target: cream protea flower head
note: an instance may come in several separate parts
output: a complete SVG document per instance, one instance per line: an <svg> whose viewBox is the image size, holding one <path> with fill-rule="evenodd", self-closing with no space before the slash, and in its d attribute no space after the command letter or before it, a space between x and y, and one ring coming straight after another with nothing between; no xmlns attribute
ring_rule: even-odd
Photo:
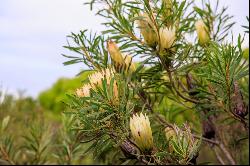
<svg viewBox="0 0 250 166"><path fill-rule="evenodd" d="M157 44L158 39L157 35L157 31L153 23L147 13L143 13L143 14L138 15L144 18L141 19L136 21L136 22L138 25L141 33L145 41L145 43L152 47L156 46Z"/></svg>
<svg viewBox="0 0 250 166"><path fill-rule="evenodd" d="M143 151L148 151L152 149L153 147L153 141L152 132L151 130L149 118L148 119L147 115L143 115L141 112L140 115L136 114L132 115L134 116L130 118L130 126L131 132L137 146Z"/></svg>
<svg viewBox="0 0 250 166"><path fill-rule="evenodd" d="M110 40L109 42L108 40L107 47L108 51L113 61L119 64L122 64L123 62L123 58L119 48L116 43Z"/></svg>
<svg viewBox="0 0 250 166"><path fill-rule="evenodd" d="M163 28L160 28L159 32L160 38L161 50L168 49L172 47L176 38L176 36L175 27L172 28L168 27L170 28L164 27L166 28L161 27Z"/></svg>
<svg viewBox="0 0 250 166"><path fill-rule="evenodd" d="M113 69L103 69L105 70L98 71L88 76L90 83L91 86L93 87L102 85L102 80L106 78L107 82L109 83L113 76L114 76L114 72Z"/></svg>
<svg viewBox="0 0 250 166"><path fill-rule="evenodd" d="M196 31L198 36L199 42L201 45L205 44L210 41L210 38L208 28L202 20L198 20L195 24Z"/></svg>
<svg viewBox="0 0 250 166"><path fill-rule="evenodd" d="M96 87L100 87L101 89L102 85L102 80L106 79L107 81L107 85L110 86L112 78L114 77L114 73L115 73L113 69L103 69L105 70L98 71L89 76L90 85L93 90L97 89L96 88ZM118 88L117 83L114 79L113 88L113 92L115 99L118 99Z"/></svg>
<svg viewBox="0 0 250 166"><path fill-rule="evenodd" d="M83 87L76 90L76 95L79 97L88 97L90 94L91 85L89 84L85 84Z"/></svg>
<svg viewBox="0 0 250 166"><path fill-rule="evenodd" d="M101 88L102 90L102 82L105 78L109 89L110 87L112 78L114 77L114 73L115 73L113 69L103 69L105 70L98 71L88 76L89 80L89 83L84 85L83 87L76 90L76 95L79 97L86 97L90 96L90 89L95 90L97 89L95 88ZM114 80L113 85L113 96L114 98L113 103L118 103L119 96L118 91L118 86L116 80Z"/></svg>

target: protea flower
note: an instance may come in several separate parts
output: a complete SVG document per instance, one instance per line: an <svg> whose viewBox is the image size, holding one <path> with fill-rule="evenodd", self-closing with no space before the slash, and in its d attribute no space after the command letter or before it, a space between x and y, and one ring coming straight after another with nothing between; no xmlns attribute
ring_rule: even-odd
<svg viewBox="0 0 250 166"><path fill-rule="evenodd" d="M97 87L102 88L102 82L105 78L106 79L108 87L110 86L111 81L114 76L114 70L112 69L105 69L101 71L98 71L88 76L89 80L89 84L84 85L82 88L76 90L76 93L78 97L86 97L90 95L90 89L91 89L95 90ZM113 92L115 99L118 99L118 88L117 83L114 79L113 88Z"/></svg>
<svg viewBox="0 0 250 166"><path fill-rule="evenodd" d="M161 47L160 45L161 50L163 50L168 49L172 47L176 38L176 36L175 27L170 28L172 27L166 28L168 27L162 28L164 27L160 28L159 32L160 38L160 43Z"/></svg>
<svg viewBox="0 0 250 166"><path fill-rule="evenodd" d="M89 76L90 86L91 84L92 89L96 89L97 85L99 87L102 87L102 80L106 79L108 87L110 86L111 81L114 76L114 72L115 73L113 69L107 69L100 71L93 74ZM118 99L118 88L117 83L114 79L113 88L113 92L115 99L119 100Z"/></svg>
<svg viewBox="0 0 250 166"><path fill-rule="evenodd" d="M88 76L90 83L91 87L94 88L96 86L101 86L102 84L102 80L106 79L107 81L107 83L109 83L114 75L115 72L111 69L103 69L105 70L98 71Z"/></svg>
<svg viewBox="0 0 250 166"><path fill-rule="evenodd" d="M130 126L131 132L136 144L142 151L146 152L150 151L153 147L153 140L152 133L150 125L150 123L149 119L146 114L144 116L141 112L140 115L136 114L135 113L131 119L130 117Z"/></svg>
<svg viewBox="0 0 250 166"><path fill-rule="evenodd" d="M195 26L197 34L199 41L200 44L203 45L210 41L210 38L208 29L204 22L202 20L198 20L195 24Z"/></svg>
<svg viewBox="0 0 250 166"><path fill-rule="evenodd" d="M79 97L88 97L90 94L91 85L89 84L85 84L83 87L76 90L76 95Z"/></svg>
<svg viewBox="0 0 250 166"><path fill-rule="evenodd" d="M138 22L136 22L138 25L141 33L143 37L146 44L152 47L155 47L157 44L158 39L157 35L157 31L153 23L147 13L140 14L140 16L144 18L136 21Z"/></svg>

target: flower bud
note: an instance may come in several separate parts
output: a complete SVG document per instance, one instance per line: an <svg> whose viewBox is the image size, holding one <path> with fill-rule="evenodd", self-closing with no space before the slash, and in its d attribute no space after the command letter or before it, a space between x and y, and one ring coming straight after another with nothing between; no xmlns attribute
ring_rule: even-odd
<svg viewBox="0 0 250 166"><path fill-rule="evenodd" d="M142 112L140 115L136 114L135 113L131 119L130 117L130 126L131 132L137 146L143 151L148 151L152 150L153 146L153 141L152 132L151 130L149 118L148 119L147 115L143 115Z"/></svg>
<svg viewBox="0 0 250 166"><path fill-rule="evenodd" d="M232 106L234 113L241 117L242 118L244 118L248 113L248 107L245 102L241 91L237 81L236 80L233 84L234 91L232 97Z"/></svg>
<svg viewBox="0 0 250 166"><path fill-rule="evenodd" d="M120 51L118 47L115 42L109 41L107 47L109 52L111 56L111 58L114 63L115 69L118 71L124 70L126 72L134 72L136 68L135 67L134 63L132 61L132 57L128 55L123 55Z"/></svg>
<svg viewBox="0 0 250 166"><path fill-rule="evenodd" d="M110 40L109 42L108 40L107 47L108 51L113 61L117 63L122 64L123 62L123 58L119 48L118 47L116 43Z"/></svg>
<svg viewBox="0 0 250 166"><path fill-rule="evenodd" d="M161 28L160 28L159 32L160 38L160 42L161 48L160 46L161 50L163 50L168 49L172 47L175 40L176 39L175 28L166 28L168 27L164 28L163 27Z"/></svg>
<svg viewBox="0 0 250 166"><path fill-rule="evenodd" d="M130 73L135 71L136 69L135 65L132 61L132 57L130 55L126 55L124 59L125 64L125 68L126 72L129 72Z"/></svg>
<svg viewBox="0 0 250 166"><path fill-rule="evenodd" d="M156 31L157 31L153 23L147 13L142 13L144 14L139 15L144 18L143 19L137 20L137 23L139 27L141 33L145 41L145 43L152 47L155 47L157 45L157 41L158 39Z"/></svg>
<svg viewBox="0 0 250 166"><path fill-rule="evenodd" d="M209 31L207 27L203 21L202 20L198 20L195 24L196 31L198 36L199 42L202 46L203 45L210 41Z"/></svg>
<svg viewBox="0 0 250 166"><path fill-rule="evenodd" d="M169 17L171 15L173 3L172 4L172 0L162 0L163 2L162 3L164 7L165 10L163 12L163 16L165 17Z"/></svg>

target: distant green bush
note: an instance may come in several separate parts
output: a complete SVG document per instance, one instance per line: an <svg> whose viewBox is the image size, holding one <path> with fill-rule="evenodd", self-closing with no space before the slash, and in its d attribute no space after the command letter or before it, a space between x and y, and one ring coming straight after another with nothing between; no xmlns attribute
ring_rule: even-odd
<svg viewBox="0 0 250 166"><path fill-rule="evenodd" d="M41 106L48 110L52 111L56 113L62 112L62 111L66 109L66 105L62 102L65 101L67 101L67 98L65 94L71 94L75 92L76 88L79 88L84 80L85 80L92 71L86 71L84 72L78 76L73 78L61 78L49 89L43 92L41 92L38 98L39 103L40 101Z"/></svg>

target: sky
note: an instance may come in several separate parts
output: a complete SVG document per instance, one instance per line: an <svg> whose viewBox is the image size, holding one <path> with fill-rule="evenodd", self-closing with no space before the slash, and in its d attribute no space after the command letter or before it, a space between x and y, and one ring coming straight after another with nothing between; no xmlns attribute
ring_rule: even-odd
<svg viewBox="0 0 250 166"><path fill-rule="evenodd" d="M40 92L49 88L61 77L73 77L82 69L87 69L83 64L64 66L63 62L68 60L61 55L62 53L71 55L69 54L71 53L61 46L67 45L66 36L73 32L77 33L81 30L86 29L92 30L94 32L99 32L105 28L100 24L105 20L97 15L96 17L93 11L90 11L89 6L82 5L89 0L0 0L0 90L2 89L6 90L10 93L15 93L19 90L25 90L25 95L36 97ZM247 25L246 16L249 16L249 0L220 0L222 4L229 6L228 13L235 16L234 19L237 23L233 30L234 35L242 31L241 25ZM248 46L248 42L244 42L244 47Z"/></svg>

